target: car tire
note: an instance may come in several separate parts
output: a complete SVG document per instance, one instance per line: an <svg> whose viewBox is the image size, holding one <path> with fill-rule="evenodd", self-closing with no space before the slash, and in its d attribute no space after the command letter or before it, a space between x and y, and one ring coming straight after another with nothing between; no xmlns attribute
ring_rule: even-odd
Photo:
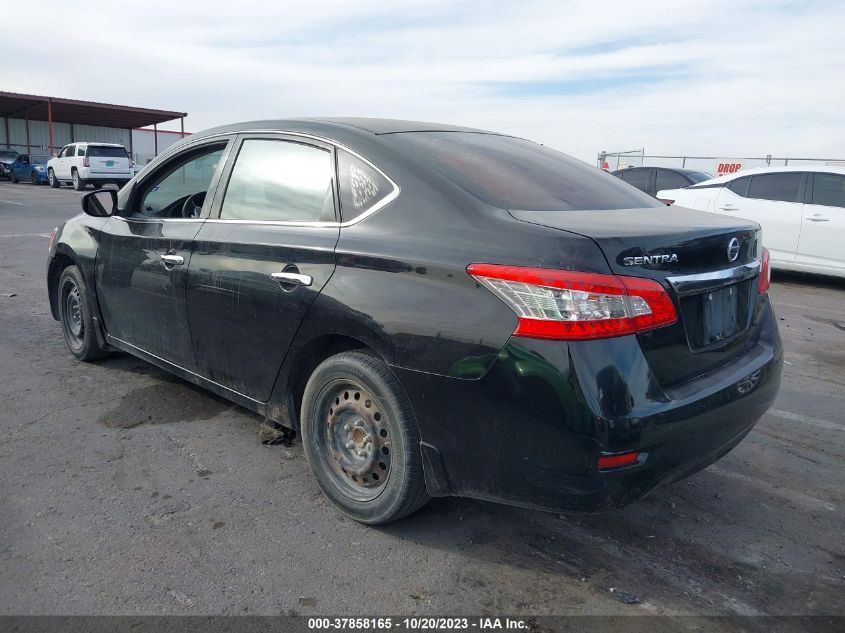
<svg viewBox="0 0 845 633"><path fill-rule="evenodd" d="M56 178L53 169L48 169L48 181L51 187L55 188L59 188L61 185L60 181Z"/></svg>
<svg viewBox="0 0 845 633"><path fill-rule="evenodd" d="M98 340L90 304L88 300L89 296L87 286L81 272L77 266L73 265L64 269L60 277L57 290L57 301L59 318L67 345L71 352L77 359L90 362L103 356L104 352Z"/></svg>
<svg viewBox="0 0 845 633"><path fill-rule="evenodd" d="M72 173L72 181L74 190L80 191L85 189L88 183L83 179L80 178L77 170L73 168Z"/></svg>
<svg viewBox="0 0 845 633"><path fill-rule="evenodd" d="M332 356L319 365L310 376L303 395L300 430L305 454L322 490L338 509L358 522L373 525L389 523L415 512L430 500L425 484L420 447L420 436L410 403L401 385L385 363L370 353L359 351L349 351Z"/></svg>
<svg viewBox="0 0 845 633"><path fill-rule="evenodd" d="M32 183L32 184L36 185L40 184L40 180L37 172L36 171L32 171L30 175L30 179Z"/></svg>
<svg viewBox="0 0 845 633"><path fill-rule="evenodd" d="M15 172L11 172L10 175L10 181L15 184L16 184L20 181L19 180L14 173Z"/></svg>

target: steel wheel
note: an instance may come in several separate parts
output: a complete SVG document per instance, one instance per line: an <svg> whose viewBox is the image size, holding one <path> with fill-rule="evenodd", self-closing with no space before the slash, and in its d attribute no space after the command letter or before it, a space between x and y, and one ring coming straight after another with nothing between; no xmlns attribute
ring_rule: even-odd
<svg viewBox="0 0 845 633"><path fill-rule="evenodd" d="M62 319L62 325L64 329L68 343L74 350L80 350L84 344L85 329L79 289L72 279L66 279L62 287L61 296L63 304Z"/></svg>
<svg viewBox="0 0 845 633"><path fill-rule="evenodd" d="M353 381L334 381L325 387L321 395L319 408L320 416L324 423L319 425L317 432L321 458L326 469L346 496L357 501L371 501L382 493L390 474L391 438L384 414L385 409L371 393Z"/></svg>

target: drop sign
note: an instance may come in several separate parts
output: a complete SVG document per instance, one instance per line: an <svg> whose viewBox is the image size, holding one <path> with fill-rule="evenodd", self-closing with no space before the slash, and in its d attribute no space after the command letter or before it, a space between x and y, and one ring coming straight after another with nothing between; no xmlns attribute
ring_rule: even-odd
<svg viewBox="0 0 845 633"><path fill-rule="evenodd" d="M742 164L738 162L721 162L718 164L717 173L719 175L723 175L737 172L742 168Z"/></svg>

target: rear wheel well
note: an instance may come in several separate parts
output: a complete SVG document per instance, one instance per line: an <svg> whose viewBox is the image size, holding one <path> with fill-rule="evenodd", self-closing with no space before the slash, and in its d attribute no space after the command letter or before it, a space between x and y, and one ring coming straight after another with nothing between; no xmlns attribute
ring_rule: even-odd
<svg viewBox="0 0 845 633"><path fill-rule="evenodd" d="M48 271L48 289L51 312L54 319L59 320L58 307L56 300L56 295L58 287L58 283L62 273L67 267L75 265L75 261L68 255L63 253L59 253L51 260Z"/></svg>
<svg viewBox="0 0 845 633"><path fill-rule="evenodd" d="M308 380L318 365L328 358L342 352L353 350L372 351L362 342L354 338L342 335L333 334L319 337L311 341L297 354L287 381L289 394L292 399L293 410L288 412L293 429L299 429L299 419L304 391Z"/></svg>

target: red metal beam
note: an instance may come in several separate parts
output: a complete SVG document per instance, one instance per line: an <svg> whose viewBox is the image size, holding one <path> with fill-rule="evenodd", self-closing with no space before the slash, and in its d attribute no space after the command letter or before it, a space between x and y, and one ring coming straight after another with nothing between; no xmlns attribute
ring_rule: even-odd
<svg viewBox="0 0 845 633"><path fill-rule="evenodd" d="M52 153L54 148L53 143L53 133L52 110L52 102L51 98L48 102L48 122L49 138L49 142L48 153Z"/></svg>

